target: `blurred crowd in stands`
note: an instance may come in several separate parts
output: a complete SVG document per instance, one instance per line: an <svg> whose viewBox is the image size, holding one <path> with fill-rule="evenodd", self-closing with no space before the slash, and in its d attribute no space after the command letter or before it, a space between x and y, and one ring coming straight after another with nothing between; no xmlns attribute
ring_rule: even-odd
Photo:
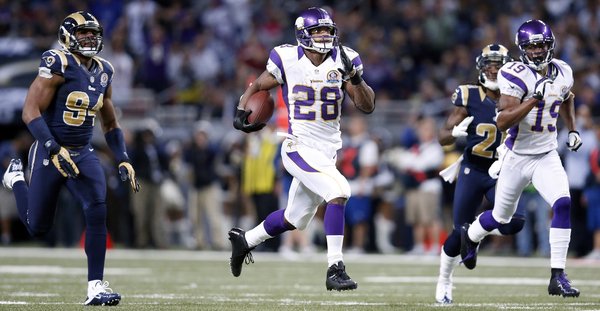
<svg viewBox="0 0 600 311"><path fill-rule="evenodd" d="M548 22L557 38L555 54L574 68L577 114L583 146L577 154L561 150L572 187L572 256L600 259L600 170L597 141L600 135L600 4L596 0L496 1L456 0L287 1L281 0L218 0L196 1L106 0L88 1L58 0L0 1L0 69L20 60L38 60L44 50L57 47L57 33L61 18L74 11L85 10L95 15L104 27L104 49L99 55L114 64L113 100L121 112L132 161L143 189L134 196L119 182L110 153L99 140L97 150L103 156L109 185L109 233L118 246L227 250L226 231L234 225L249 229L274 209L281 208L290 179L280 165L275 132L286 125L275 121L262 131L249 136L233 130L231 123L234 108L245 85L264 70L271 47L286 43L295 44L293 23L299 11L311 6L321 6L332 12L343 44L358 50L364 65L364 77L376 92L378 105L373 116L358 117L350 104L344 108L345 147L340 153L340 169L353 183L353 195L369 202L361 211L348 209L346 245L349 252L409 252L417 254L439 254L439 244L451 223L452 186L425 172L441 170L459 156L462 144L446 150L437 144L436 132L451 105L449 98L459 84L476 81L475 58L484 46L494 42L508 46L514 59L519 56L513 37L521 22L534 18ZM522 255L547 255L549 249L546 229L550 210L532 188L520 201L528 206L528 227L513 240L492 239L489 250ZM61 224L46 241L51 245L77 246L82 229L79 209L65 192L55 221ZM291 234L260 247L288 255L298 252L312 253L323 244L318 220L307 232ZM25 240L8 193L2 189L0 202L2 241L6 244ZM162 107L188 107L194 121L183 134L169 136L169 125L152 113ZM11 156L26 155L31 136L13 131L2 134L0 153L3 172ZM374 124L368 119L397 110L406 112L405 124ZM136 113L139 90L149 90L155 109ZM411 205L413 193L422 191L434 198L424 210ZM17 112L2 128L19 128L20 116ZM437 156L417 156L426 144ZM10 86L10 81L0 84L0 88Z"/></svg>

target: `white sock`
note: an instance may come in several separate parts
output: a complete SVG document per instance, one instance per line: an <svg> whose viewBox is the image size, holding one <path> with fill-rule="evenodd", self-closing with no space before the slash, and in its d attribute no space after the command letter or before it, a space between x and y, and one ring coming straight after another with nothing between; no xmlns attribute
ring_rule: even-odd
<svg viewBox="0 0 600 311"><path fill-rule="evenodd" d="M444 280L450 280L452 277L454 269L458 264L460 260L460 256L451 257L446 254L443 248L441 250L440 256L440 260L439 279Z"/></svg>
<svg viewBox="0 0 600 311"><path fill-rule="evenodd" d="M266 240L272 238L266 231L264 227L264 221L257 226L250 230L245 233L245 237L249 247L253 247L258 245L265 241Z"/></svg>
<svg viewBox="0 0 600 311"><path fill-rule="evenodd" d="M344 235L326 235L327 245L327 251L328 267L333 265L340 261L343 261L342 249L343 245L343 241Z"/></svg>
<svg viewBox="0 0 600 311"><path fill-rule="evenodd" d="M565 269L566 265L566 259L569 245L570 241L571 229L550 228L549 235L549 240L550 244L551 252L550 262L551 268Z"/></svg>
<svg viewBox="0 0 600 311"><path fill-rule="evenodd" d="M468 235L470 240L474 242L479 242L489 234L490 234L490 232L484 229L481 224L479 220L480 219L476 219L470 226L468 230Z"/></svg>
<svg viewBox="0 0 600 311"><path fill-rule="evenodd" d="M88 288L87 293L88 291L88 297L95 296L96 294L95 290L94 292L93 290L98 282L101 282L101 280L91 280L93 281L88 281Z"/></svg>
<svg viewBox="0 0 600 311"><path fill-rule="evenodd" d="M376 237L376 244L381 252L386 253L393 252L394 248L390 240L391 233L394 229L394 222L385 218L382 214L377 214L374 219L375 223Z"/></svg>

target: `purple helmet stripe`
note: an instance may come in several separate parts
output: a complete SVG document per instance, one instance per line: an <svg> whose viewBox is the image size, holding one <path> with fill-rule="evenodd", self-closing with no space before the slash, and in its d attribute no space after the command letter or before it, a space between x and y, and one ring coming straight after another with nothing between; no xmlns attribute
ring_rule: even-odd
<svg viewBox="0 0 600 311"><path fill-rule="evenodd" d="M288 152L287 154L289 157L298 167L307 172L318 172L317 170L313 168L300 156L298 152Z"/></svg>
<svg viewBox="0 0 600 311"><path fill-rule="evenodd" d="M270 53L269 58L279 69L281 72L282 77L283 81L286 81L284 68L283 65L280 55L277 53L275 49L272 49Z"/></svg>
<svg viewBox="0 0 600 311"><path fill-rule="evenodd" d="M355 57L352 61L352 62L355 67L356 68L362 65L362 61L358 55L357 57Z"/></svg>
<svg viewBox="0 0 600 311"><path fill-rule="evenodd" d="M518 125L511 127L508 131L509 136L507 138L505 141L505 145L509 148L508 149L512 150L518 133L519 127Z"/></svg>
<svg viewBox="0 0 600 311"><path fill-rule="evenodd" d="M520 78L513 75L504 71L501 71L502 76L511 82L515 84L521 88L525 93L526 94L528 93L528 89L526 85Z"/></svg>

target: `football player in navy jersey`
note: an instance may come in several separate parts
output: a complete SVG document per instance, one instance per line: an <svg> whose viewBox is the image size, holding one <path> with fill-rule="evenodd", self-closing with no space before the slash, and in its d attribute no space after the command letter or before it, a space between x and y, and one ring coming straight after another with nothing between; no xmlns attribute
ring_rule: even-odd
<svg viewBox="0 0 600 311"><path fill-rule="evenodd" d="M112 92L111 83L113 75L113 67L109 62L97 56L103 45L103 29L95 17L89 13L80 11L69 15L62 22L59 29L59 42L64 49L48 50L42 54L38 75L30 86L23 109L22 118L36 140L31 147L28 160L29 168L27 182L23 172L21 159L12 159L3 177L3 184L14 192L20 218L32 236L39 236L49 231L53 223L58 193L62 186L66 186L70 193L82 203L86 224L85 247L88 265L88 290L84 305L117 305L122 297L111 290L103 279L107 237L106 220L106 182L101 164L90 143L94 125L95 116L99 114L106 141L116 158L121 179L128 182L136 193L139 189L134 170L129 162L122 132L117 121L111 97Z"/></svg>
<svg viewBox="0 0 600 311"><path fill-rule="evenodd" d="M452 102L455 107L439 134L439 142L443 145L449 145L453 143L460 137L466 137L466 145L461 161L453 165L454 170L448 170L445 179L451 182L457 178L453 206L453 230L449 235L442 248L440 257L440 272L436 289L436 302L443 304L452 304L452 272L460 260L461 234L461 225L474 220L477 209L481 206L484 195L489 202L494 202L496 180L487 173L496 158L496 148L502 143L502 132L497 129L495 119L497 102L500 96L500 92L497 82L497 74L502 65L511 60L506 47L498 44L492 44L484 47L481 53L476 59L476 67L479 72L478 83L459 85L452 97ZM520 231L524 224L524 215L523 211L517 211L511 222L502 226L497 230L496 234L501 235L514 234Z"/></svg>

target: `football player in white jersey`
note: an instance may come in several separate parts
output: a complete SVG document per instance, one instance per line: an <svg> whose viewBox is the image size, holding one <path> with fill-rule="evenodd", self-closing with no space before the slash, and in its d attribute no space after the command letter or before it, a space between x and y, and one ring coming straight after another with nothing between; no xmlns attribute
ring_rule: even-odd
<svg viewBox="0 0 600 311"><path fill-rule="evenodd" d="M324 229L326 233L328 266L326 277L326 289L339 291L357 289L357 284L346 274L342 253L344 230L344 210L346 202L351 193L349 183L336 168L336 153L342 145L340 126L341 107L345 94L349 95L357 108L368 115L375 109L375 94L361 77L363 66L358 53L339 44L336 25L328 12L320 8L313 7L304 11L295 21L295 29L298 45L281 45L271 50L266 70L247 88L240 101L234 121L234 127L245 132L259 131L265 124L249 124L247 120L249 113L245 111L247 99L259 90L269 90L281 85L288 112L289 127L281 152L283 163L287 171L294 177L289 192L287 207L272 213L260 224L247 232L239 228L232 228L228 234L233 248L230 263L232 275L240 276L243 262L253 262L250 251L264 241L289 230L305 229L314 216L319 205L325 205Z"/></svg>
<svg viewBox="0 0 600 311"><path fill-rule="evenodd" d="M498 75L498 82L501 94L497 119L497 127L502 131L509 130L504 144L507 150L500 158L501 162L493 210L485 212L471 224L466 223L461 230L461 256L466 267L471 269L475 267L479 242L493 230L510 221L516 209L522 190L531 182L552 208L553 214L549 234L551 250L551 275L548 291L550 295L561 295L565 297L578 297L580 292L571 285L564 272L571 232L570 217L570 208L571 202L567 177L557 152L557 119L560 114L569 132L567 147L572 151L576 151L582 144L581 138L575 127L574 94L570 91L573 85L572 70L568 64L561 60L553 58L555 38L549 26L540 20L529 20L521 25L516 35L515 43L521 51L521 61L509 62L502 67Z"/></svg>

